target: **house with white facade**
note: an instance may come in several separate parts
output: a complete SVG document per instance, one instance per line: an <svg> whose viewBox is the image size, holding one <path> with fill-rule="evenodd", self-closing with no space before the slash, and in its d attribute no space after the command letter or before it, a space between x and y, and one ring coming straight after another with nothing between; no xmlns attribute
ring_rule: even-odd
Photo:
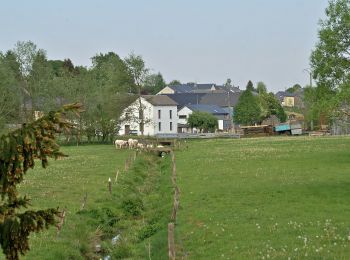
<svg viewBox="0 0 350 260"><path fill-rule="evenodd" d="M166 95L144 95L137 99L129 106L124 110L120 118L120 124L119 135L126 135L133 134L142 135L142 120L143 122L143 134L151 136L177 136L177 130L178 119L177 114L177 103ZM140 107L140 100L141 102L141 110ZM142 112L143 114L143 121L142 118Z"/></svg>
<svg viewBox="0 0 350 260"><path fill-rule="evenodd" d="M205 112L209 113L213 115L217 118L218 122L218 130L221 131L225 131L229 130L232 126L232 119L230 110L214 105L196 104L198 105L186 105L181 108L178 112L178 132L181 133L191 133L196 130L195 129L191 129L188 124L187 121L190 115L195 111Z"/></svg>

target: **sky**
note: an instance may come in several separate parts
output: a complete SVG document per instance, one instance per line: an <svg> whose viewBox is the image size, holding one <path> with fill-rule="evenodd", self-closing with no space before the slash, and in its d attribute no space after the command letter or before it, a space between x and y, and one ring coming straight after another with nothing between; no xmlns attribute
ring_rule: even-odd
<svg viewBox="0 0 350 260"><path fill-rule="evenodd" d="M182 82L210 83L223 84L229 77L234 85L244 89L249 79L255 84L260 80L266 84L269 91L283 90L297 83L303 86L309 83L309 75L302 70L309 68L309 59L311 52L318 40L319 20L325 18L324 11L328 4L328 0L143 0L62 0L58 1L36 0L31 1L19 0L2 0L0 4L0 51L4 52L13 48L17 41L32 41L40 48L46 50L49 59L61 59L70 58L75 65L91 66L91 58L98 53L114 52L123 58L132 52L142 56L152 73L160 72L167 82L176 79Z"/></svg>

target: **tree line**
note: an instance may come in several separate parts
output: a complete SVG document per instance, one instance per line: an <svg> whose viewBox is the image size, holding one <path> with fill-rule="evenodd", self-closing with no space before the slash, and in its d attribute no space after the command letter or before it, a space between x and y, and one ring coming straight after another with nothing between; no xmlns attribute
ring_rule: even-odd
<svg viewBox="0 0 350 260"><path fill-rule="evenodd" d="M167 85L161 73L151 73L141 56L132 53L123 59L114 52L100 53L91 58L92 66L88 68L83 66L75 66L69 58L62 60L49 60L45 50L38 48L32 41L17 42L13 49L0 54L0 133L12 127L14 128L19 124L32 121L38 116L37 111L45 113L51 110L58 109L65 103L79 102L83 104L84 110L79 121L79 130L72 135L79 139L84 135L90 141L97 136L102 141L107 141L111 139L116 131L116 123L123 108L136 99L139 94L155 94ZM172 84L180 82L173 80Z"/></svg>

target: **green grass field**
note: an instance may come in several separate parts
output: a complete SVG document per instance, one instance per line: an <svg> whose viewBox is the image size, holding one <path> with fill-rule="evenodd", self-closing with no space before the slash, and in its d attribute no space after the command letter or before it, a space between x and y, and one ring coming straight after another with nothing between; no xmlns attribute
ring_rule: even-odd
<svg viewBox="0 0 350 260"><path fill-rule="evenodd" d="M34 209L55 207L66 210L66 218L60 234L56 235L56 228L52 227L48 230L32 234L30 238L31 250L22 259L34 260L41 259L99 259L108 255L115 259L130 257L138 259L148 258L149 253L154 260L167 254L167 236L166 229L171 210L171 199L172 191L170 177L170 158L163 160L155 156L145 154L139 155L133 165L128 172L124 172L124 161L134 152L129 150L116 150L113 145L92 145L88 146L74 146L62 147L62 151L70 156L58 161L51 160L48 169L42 169L39 162L34 170L28 171L24 181L19 189L21 194L26 194L32 199L31 203ZM112 178L113 184L112 196L108 190L108 178ZM84 194L88 194L85 209L81 210ZM116 245L112 245L111 238L120 235ZM115 184L116 168L121 171ZM101 252L95 252L96 245L101 245ZM5 257L0 253L0 260Z"/></svg>
<svg viewBox="0 0 350 260"><path fill-rule="evenodd" d="M188 149L177 152L177 167L178 183L182 192L180 200L181 209L178 215L178 224L176 228L178 252L178 256L186 256L190 259L263 259L271 258L282 259L350 259L350 138L318 138L300 137L298 138L272 138L229 140L203 140L189 142Z"/></svg>
<svg viewBox="0 0 350 260"><path fill-rule="evenodd" d="M177 257L192 259L305 259L350 259L350 138L316 138L302 137L294 138L268 138L231 140L227 139L196 140L187 142L181 149L176 151L177 179L181 192L176 234ZM51 160L48 169L41 169L39 164L34 170L30 170L20 188L20 192L31 197L33 208L61 207L67 210L65 222L58 236L54 227L30 237L31 251L22 259L96 259L108 255L115 259L167 259L167 226L171 212L173 191L170 179L170 157L161 158L143 153L136 160L130 170L119 175L118 184L114 183L116 168L123 169L125 160L132 152L128 150L117 150L111 145L76 146L62 148L70 157L56 161ZM109 176L113 181L113 194L108 194L107 183ZM80 209L85 192L88 196L85 210ZM111 238L120 233L121 237L116 245L112 245ZM101 244L101 252L95 253L95 244Z"/></svg>

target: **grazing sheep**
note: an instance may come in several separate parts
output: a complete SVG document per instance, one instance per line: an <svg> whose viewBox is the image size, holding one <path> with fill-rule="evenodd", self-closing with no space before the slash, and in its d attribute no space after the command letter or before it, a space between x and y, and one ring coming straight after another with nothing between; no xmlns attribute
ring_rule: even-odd
<svg viewBox="0 0 350 260"><path fill-rule="evenodd" d="M116 140L115 143L116 149L120 148L121 150L124 146L125 148L128 144L128 142L123 140Z"/></svg>
<svg viewBox="0 0 350 260"><path fill-rule="evenodd" d="M134 139L131 139L131 137L128 141L129 148L132 149L133 148L137 148L138 140Z"/></svg>
<svg viewBox="0 0 350 260"><path fill-rule="evenodd" d="M157 148L164 148L164 146L162 145L157 145Z"/></svg>
<svg viewBox="0 0 350 260"><path fill-rule="evenodd" d="M140 143L138 143L137 146L137 148L143 149L144 148L144 144Z"/></svg>
<svg viewBox="0 0 350 260"><path fill-rule="evenodd" d="M147 144L146 148L147 146L147 149L152 149L154 147L153 144Z"/></svg>

